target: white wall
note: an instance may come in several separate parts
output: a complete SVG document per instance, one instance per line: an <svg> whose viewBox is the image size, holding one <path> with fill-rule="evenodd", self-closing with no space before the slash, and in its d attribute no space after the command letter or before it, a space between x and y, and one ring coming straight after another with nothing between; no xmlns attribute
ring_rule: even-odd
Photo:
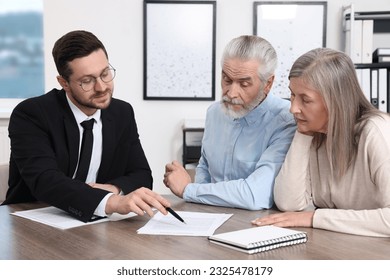
<svg viewBox="0 0 390 280"><path fill-rule="evenodd" d="M169 193L162 183L165 164L174 159L181 161L181 153L182 139L181 126L184 119L204 119L207 107L212 103L207 101L143 101L143 0L55 0L44 0L44 25L45 47L45 86L47 90L58 86L55 78L57 73L51 55L51 50L54 43L60 36L74 29L83 29L91 31L99 37L106 46L112 64L117 70L117 76L115 80L115 97L130 102L134 107L140 135L142 143L153 172L154 180L154 189L161 193ZM229 40L243 34L252 34L253 24L253 0L217 0L216 65L216 99L220 99L220 69L219 61L223 48ZM327 27L327 47L341 50L342 44L341 10L343 5L348 5L352 2L348 0L329 0L328 4ZM389 0L368 1L364 0L354 0L355 11L383 11L390 10Z"/></svg>

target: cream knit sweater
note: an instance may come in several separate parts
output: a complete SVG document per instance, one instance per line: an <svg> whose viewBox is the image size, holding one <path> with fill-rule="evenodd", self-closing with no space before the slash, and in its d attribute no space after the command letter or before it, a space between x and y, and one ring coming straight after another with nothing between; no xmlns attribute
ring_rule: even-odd
<svg viewBox="0 0 390 280"><path fill-rule="evenodd" d="M389 237L390 233L390 118L387 114L382 117L373 117L367 121L359 140L358 150L356 159L338 183L330 175L330 167L323 144L318 151L311 145L312 137L296 132L292 143L281 170L275 181L274 194L275 203L281 211L303 211L312 201L316 209L313 220L313 227L359 235Z"/></svg>

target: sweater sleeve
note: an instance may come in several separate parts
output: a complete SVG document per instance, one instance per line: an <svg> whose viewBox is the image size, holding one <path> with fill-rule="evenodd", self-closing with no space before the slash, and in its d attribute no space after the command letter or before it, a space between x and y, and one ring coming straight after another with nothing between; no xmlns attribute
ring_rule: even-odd
<svg viewBox="0 0 390 280"><path fill-rule="evenodd" d="M282 167L275 181L274 194L275 203L280 211L300 211L306 208L309 204L311 200L309 166L310 148L313 137L296 132Z"/></svg>
<svg viewBox="0 0 390 280"><path fill-rule="evenodd" d="M382 237L390 237L390 208L384 208L365 210L337 209L316 209L313 222L313 227L346 233L358 235Z"/></svg>

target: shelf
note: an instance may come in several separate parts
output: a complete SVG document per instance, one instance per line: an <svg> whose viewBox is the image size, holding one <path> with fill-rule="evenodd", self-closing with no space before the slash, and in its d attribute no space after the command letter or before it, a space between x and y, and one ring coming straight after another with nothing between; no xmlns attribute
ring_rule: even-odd
<svg viewBox="0 0 390 280"><path fill-rule="evenodd" d="M348 6L344 6L342 11L344 38L344 52L349 55L354 63L358 79L363 92L367 99L376 107L380 110L385 112L389 112L390 106L390 97L389 93L390 89L390 62L379 62L372 63L372 61L377 61L373 41L374 37L374 33L390 33L390 11L355 12L353 3ZM376 46L376 48L387 48L390 47L386 44L382 46L382 41L380 46Z"/></svg>
<svg viewBox="0 0 390 280"><path fill-rule="evenodd" d="M366 68L378 69L379 68L390 68L390 62L385 62L387 63L381 62L383 63L373 63L359 64L355 64L355 68L359 69Z"/></svg>
<svg viewBox="0 0 390 280"><path fill-rule="evenodd" d="M390 11L375 11L373 12L354 12L354 17L352 17L356 20L374 20L374 33L390 33ZM351 20L351 16L348 12L345 16L346 21L347 20Z"/></svg>

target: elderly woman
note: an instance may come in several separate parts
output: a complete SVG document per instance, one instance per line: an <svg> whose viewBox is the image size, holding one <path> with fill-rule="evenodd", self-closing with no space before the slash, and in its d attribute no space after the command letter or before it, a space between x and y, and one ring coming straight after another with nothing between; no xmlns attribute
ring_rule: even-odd
<svg viewBox="0 0 390 280"><path fill-rule="evenodd" d="M365 97L359 85L353 63L345 53L325 48L311 50L298 58L293 65L289 75L291 96L291 112L297 121L297 130L282 168L275 181L274 194L275 203L280 210L286 212L255 219L252 223L256 225L274 225L284 227L312 227L359 235L386 237L390 237L390 116L376 109ZM308 210L311 203L315 206L315 210Z"/></svg>

